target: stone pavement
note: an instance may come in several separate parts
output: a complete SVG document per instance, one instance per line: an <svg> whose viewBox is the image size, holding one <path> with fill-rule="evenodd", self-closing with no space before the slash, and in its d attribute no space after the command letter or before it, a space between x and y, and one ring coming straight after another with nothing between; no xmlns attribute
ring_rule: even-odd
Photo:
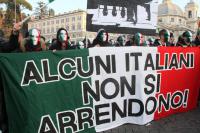
<svg viewBox="0 0 200 133"><path fill-rule="evenodd" d="M168 117L155 121L153 121L150 123L144 126L142 126L131 124L122 125L122 126L109 130L100 133L200 133L200 101L199 104L198 108L194 110L189 112L172 115Z"/></svg>

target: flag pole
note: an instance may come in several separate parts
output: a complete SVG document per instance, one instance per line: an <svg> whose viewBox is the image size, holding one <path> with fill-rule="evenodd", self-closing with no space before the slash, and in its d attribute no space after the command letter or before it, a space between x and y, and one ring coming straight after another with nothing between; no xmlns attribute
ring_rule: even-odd
<svg viewBox="0 0 200 133"><path fill-rule="evenodd" d="M16 18L17 20L16 15L16 0L14 0L15 6L15 24L17 21Z"/></svg>
<svg viewBox="0 0 200 133"><path fill-rule="evenodd" d="M20 24L23 25L23 23L24 23L30 19L32 15L36 14L34 13L32 14L21 21ZM39 9L37 10L40 10L44 8L48 5L54 1L55 0L48 0L50 1ZM17 0L15 0L15 1L16 1Z"/></svg>

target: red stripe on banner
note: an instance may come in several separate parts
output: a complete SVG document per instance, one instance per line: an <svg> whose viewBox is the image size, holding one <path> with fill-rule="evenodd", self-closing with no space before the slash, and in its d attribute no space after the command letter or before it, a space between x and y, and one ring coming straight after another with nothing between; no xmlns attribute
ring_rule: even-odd
<svg viewBox="0 0 200 133"><path fill-rule="evenodd" d="M160 54L160 65L164 65L165 58L163 57L166 57L165 54L169 53L169 59L171 59L172 55L176 53L178 53L177 54L179 58L180 53L183 53L185 58L187 53L194 53L194 68L190 69L186 69L185 67L180 68L182 69L176 70L175 69L169 70L157 71L157 73L161 73L161 84L160 93L156 94L156 96L158 100L163 98L160 98L161 94L163 94L164 98L166 98L168 93L169 97L170 108L169 110L165 109L163 105L159 113L159 108L154 115L154 119L159 119L170 115L175 113L182 112L186 112L191 110L197 107L198 98L200 85L200 48L181 48L183 47L178 48L174 48L158 47L158 51ZM187 93L188 93L188 100L186 99ZM187 88L189 91L189 93L187 92ZM170 61L167 62L170 63ZM172 108L175 107L177 108Z"/></svg>

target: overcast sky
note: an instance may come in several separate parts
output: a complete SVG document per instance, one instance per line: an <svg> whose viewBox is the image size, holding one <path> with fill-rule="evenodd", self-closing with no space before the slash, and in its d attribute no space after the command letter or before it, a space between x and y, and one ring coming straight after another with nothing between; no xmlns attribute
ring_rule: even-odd
<svg viewBox="0 0 200 133"><path fill-rule="evenodd" d="M86 10L87 4L87 0L56 0L50 4L49 7L53 8L55 10L56 14L70 11L78 9L82 9ZM174 3L178 5L183 9L184 9L185 5L191 0L172 0L173 2ZM27 2L30 2L33 6L33 8L34 10L37 5L37 2L41 0L27 0L29 1ZM200 3L200 0L193 0L195 1L199 3ZM43 1L47 3L49 1L47 0L42 0ZM162 3L163 0L159 0L159 3Z"/></svg>
<svg viewBox="0 0 200 133"><path fill-rule="evenodd" d="M55 1L50 4L49 3L49 7L53 8L55 10L56 14L61 13L62 13L74 10L81 9L86 10L87 4L87 0L53 0ZM173 2L174 3L178 5L182 8L183 11L185 6L185 5L190 1L192 0L172 0ZM33 5L33 11L37 5L37 2L42 1L44 1L46 3L49 1L47 0L26 0ZM31 14L32 12L25 10L23 11L26 13L27 13ZM199 2L199 7L200 5L200 0L193 0L196 1L198 4ZM162 3L163 0L159 0L159 3ZM199 9L199 14L200 12L200 8Z"/></svg>

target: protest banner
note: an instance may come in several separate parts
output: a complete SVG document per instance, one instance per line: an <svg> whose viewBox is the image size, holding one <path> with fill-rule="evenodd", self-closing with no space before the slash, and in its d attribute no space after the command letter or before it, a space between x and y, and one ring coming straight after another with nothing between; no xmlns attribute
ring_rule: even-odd
<svg viewBox="0 0 200 133"><path fill-rule="evenodd" d="M0 54L0 66L2 83L4 88L6 107L8 117L10 133L56 133L81 132L90 133L99 132L114 128L127 123L131 123L141 125L147 124L153 120L157 120L176 113L186 112L196 108L200 85L200 48L175 48L157 47L153 48L147 47L126 47L112 48L95 48L79 50L38 52L10 54Z"/></svg>

